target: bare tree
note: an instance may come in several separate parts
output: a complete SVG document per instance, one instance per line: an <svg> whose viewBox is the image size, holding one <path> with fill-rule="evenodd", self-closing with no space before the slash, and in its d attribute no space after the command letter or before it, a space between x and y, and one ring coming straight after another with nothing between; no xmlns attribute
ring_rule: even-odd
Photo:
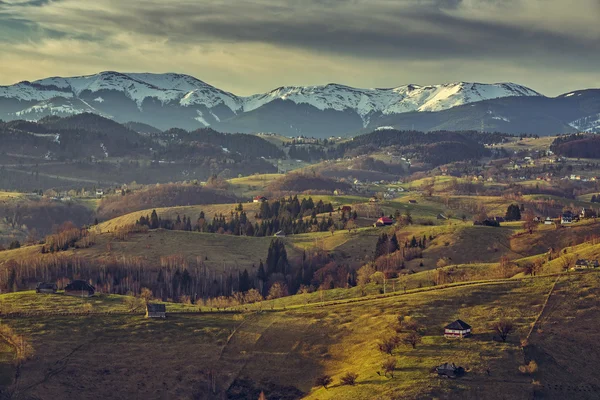
<svg viewBox="0 0 600 400"><path fill-rule="evenodd" d="M333 379L328 375L322 375L318 377L315 382L315 386L321 386L327 389L327 386L332 383Z"/></svg>
<svg viewBox="0 0 600 400"><path fill-rule="evenodd" d="M141 290L140 297L144 303L146 305L150 303L150 302L153 298L152 292L150 289L146 288L142 288Z"/></svg>
<svg viewBox="0 0 600 400"><path fill-rule="evenodd" d="M351 386L355 385L356 381L357 377L358 379L358 374L353 372L347 372L341 379L341 383L344 385L351 385Z"/></svg>
<svg viewBox="0 0 600 400"><path fill-rule="evenodd" d="M393 352L397 347L400 341L398 336L390 336L392 337L385 338L381 340L381 341L378 345L379 350L384 353L391 355L392 355Z"/></svg>
<svg viewBox="0 0 600 400"><path fill-rule="evenodd" d="M498 334L504 343L505 342L506 342L507 337L514 331L514 326L513 322L507 319L503 318L493 324L492 327Z"/></svg>
<svg viewBox="0 0 600 400"><path fill-rule="evenodd" d="M393 357L390 357L384 361L382 365L385 377L389 375L392 379L394 376L394 372L396 368L397 364L397 359Z"/></svg>
<svg viewBox="0 0 600 400"><path fill-rule="evenodd" d="M415 331L410 331L402 337L402 343L409 345L414 349L416 348L417 344L421 343L422 339L421 335L420 335Z"/></svg>
<svg viewBox="0 0 600 400"><path fill-rule="evenodd" d="M571 254L566 254L559 258L559 266L560 264L562 270L564 271L568 271L569 270L574 266L576 259L575 255Z"/></svg>

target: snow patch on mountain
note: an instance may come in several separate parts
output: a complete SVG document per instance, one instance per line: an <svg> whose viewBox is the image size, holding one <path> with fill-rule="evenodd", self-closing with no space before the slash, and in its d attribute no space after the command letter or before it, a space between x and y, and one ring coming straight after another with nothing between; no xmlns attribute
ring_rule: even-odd
<svg viewBox="0 0 600 400"><path fill-rule="evenodd" d="M600 112L574 121L569 124L569 125L581 132L600 133Z"/></svg>
<svg viewBox="0 0 600 400"><path fill-rule="evenodd" d="M201 111L197 110L198 117L193 118L204 125L205 127L211 125L204 119L203 114Z"/></svg>
<svg viewBox="0 0 600 400"><path fill-rule="evenodd" d="M359 89L336 84L330 84L322 86L294 87L281 87L266 94L251 96L244 100L244 111L251 111L277 99L291 101L297 104L308 104L320 110L332 109L337 111L354 110L365 122L371 113L394 114L416 111L440 111L461 105L479 101L511 96L541 96L539 93L520 85L509 83L486 84L458 82L442 85L420 86L411 84L390 89Z"/></svg>

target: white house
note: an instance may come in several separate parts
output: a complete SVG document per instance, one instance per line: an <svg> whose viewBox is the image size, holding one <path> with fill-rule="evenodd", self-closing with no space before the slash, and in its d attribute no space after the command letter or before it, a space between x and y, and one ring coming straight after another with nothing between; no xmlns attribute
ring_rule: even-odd
<svg viewBox="0 0 600 400"><path fill-rule="evenodd" d="M460 338L467 337L471 335L471 326L459 319L444 327L444 336L447 338Z"/></svg>

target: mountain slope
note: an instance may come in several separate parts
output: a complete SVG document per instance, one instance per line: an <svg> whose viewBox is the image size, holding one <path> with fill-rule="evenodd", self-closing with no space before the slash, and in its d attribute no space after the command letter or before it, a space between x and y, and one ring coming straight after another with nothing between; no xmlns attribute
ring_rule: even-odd
<svg viewBox="0 0 600 400"><path fill-rule="evenodd" d="M337 84L302 87L296 86L282 87L263 94L241 97L214 87L189 75L178 74L126 73L107 71L93 75L73 77L51 77L32 82L21 82L11 86L0 86L0 118L7 120L22 119L36 120L49 115L71 115L81 113L95 113L121 122L136 121L165 129L177 127L191 130L212 125L219 130L247 132L274 131L289 134L344 134L353 133L368 126L374 118L383 115L395 115L410 112L433 112L484 100L517 96L542 96L533 90L513 83L487 84L461 82L430 86L407 85L389 89L359 89ZM329 126L328 132L322 132L319 126L325 123Z"/></svg>

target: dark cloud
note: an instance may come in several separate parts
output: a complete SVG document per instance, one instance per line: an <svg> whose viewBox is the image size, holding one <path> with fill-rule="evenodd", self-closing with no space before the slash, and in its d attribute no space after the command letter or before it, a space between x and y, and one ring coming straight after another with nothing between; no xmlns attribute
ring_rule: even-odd
<svg viewBox="0 0 600 400"><path fill-rule="evenodd" d="M14 38L21 25L23 37L29 35L32 40L43 39L47 33L54 37L67 37L87 40L107 46L123 46L115 39L121 35L129 35L185 46L205 45L226 49L231 44L265 44L288 50L294 49L323 56L402 62L438 62L441 70L448 61L485 64L496 70L499 64L513 64L519 68L536 68L553 69L559 72L594 71L600 61L600 27L593 23L600 14L600 2L596 0L580 0L575 4L558 0L258 0L239 1L151 0L142 1L98 0L92 3L70 0L34 0L18 1L0 0L0 33L11 31L10 35L0 38L0 44L10 36Z"/></svg>

